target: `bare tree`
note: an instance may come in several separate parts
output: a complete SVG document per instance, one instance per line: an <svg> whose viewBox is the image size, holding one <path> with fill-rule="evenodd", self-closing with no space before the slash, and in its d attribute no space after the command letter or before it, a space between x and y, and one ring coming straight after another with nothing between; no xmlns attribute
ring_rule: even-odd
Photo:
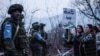
<svg viewBox="0 0 100 56"><path fill-rule="evenodd" d="M100 22L100 17L96 14L99 14L100 15L99 11L100 13L100 0L75 0L75 3L73 3L78 9L79 11L87 17L89 18Z"/></svg>
<svg viewBox="0 0 100 56"><path fill-rule="evenodd" d="M0 20L1 18L0 23L0 28L1 26L1 25L5 19L7 15L5 11L4 12L3 8L0 8ZM12 0L7 1L10 3L6 5L8 6L5 6L3 7L6 7L6 10L8 10L9 6L10 5ZM0 4L1 5L3 6L4 5L4 3L2 1ZM5 0L5 2L6 2L6 1Z"/></svg>
<svg viewBox="0 0 100 56"><path fill-rule="evenodd" d="M50 32L48 37L49 37L49 41L48 42L52 43L52 46L51 47L53 48L53 45L57 44L57 45L62 46L60 45L59 40L62 34L61 33L62 33L62 28L61 27L59 27L59 23L60 23L59 17L60 18L58 13L58 9L61 4L62 0L53 0L53 2L56 4L55 7L52 7L56 11L56 14L57 14L55 17L50 17L50 13L49 12L51 12L51 14L55 13L52 10L51 11L47 3L49 1L45 0L46 12L49 18L48 18L50 20L51 26L52 27L51 32ZM54 49L50 49L50 55L56 53L54 52ZM56 21L54 22L54 21ZM55 23L55 22L57 22ZM50 11L49 10L50 10ZM53 51L53 52L52 52Z"/></svg>

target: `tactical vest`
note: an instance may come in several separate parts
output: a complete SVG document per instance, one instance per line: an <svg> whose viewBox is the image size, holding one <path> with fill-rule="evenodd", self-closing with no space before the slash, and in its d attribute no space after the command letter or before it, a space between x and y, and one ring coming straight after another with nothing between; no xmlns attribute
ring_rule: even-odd
<svg viewBox="0 0 100 56"><path fill-rule="evenodd" d="M13 42L11 43L15 43L13 44L15 47L15 49L19 49L20 50L25 48L29 45L27 45L28 43L28 39L27 39L25 30L23 26L24 25L18 25L20 26L16 36L15 37L14 41L13 38L16 31L17 25L11 18L7 18L7 20L6 18L1 27L2 30L1 33L2 36L1 37L4 48L5 47L7 46L3 43L6 41L5 37L6 36L6 37L9 36L7 37L11 36L13 37L7 39L9 39ZM5 25L5 23L6 23L9 22L10 23L12 27L9 27L9 29L12 29L10 34L9 34L5 31L5 32L4 31L5 27L4 29ZM7 35L3 36L5 35L3 34L6 33L9 35ZM10 44L9 40L8 43L9 44ZM8 26L9 26L9 25L8 24Z"/></svg>

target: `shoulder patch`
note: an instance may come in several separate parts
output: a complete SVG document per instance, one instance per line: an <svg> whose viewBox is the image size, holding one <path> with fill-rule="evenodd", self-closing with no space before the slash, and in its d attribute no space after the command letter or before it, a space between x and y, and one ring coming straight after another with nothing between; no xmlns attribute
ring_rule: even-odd
<svg viewBox="0 0 100 56"><path fill-rule="evenodd" d="M3 33L4 39L11 38L12 38L12 25L10 23L6 23L5 25L4 23L3 29L4 27Z"/></svg>

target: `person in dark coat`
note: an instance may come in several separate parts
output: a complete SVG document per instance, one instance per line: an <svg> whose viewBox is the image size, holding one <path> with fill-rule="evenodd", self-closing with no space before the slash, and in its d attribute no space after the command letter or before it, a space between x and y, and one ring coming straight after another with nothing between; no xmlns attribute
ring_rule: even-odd
<svg viewBox="0 0 100 56"><path fill-rule="evenodd" d="M74 56L85 56L84 53L84 49L82 45L84 44L82 44L80 38L81 40L82 35L84 32L83 27L80 25L78 25L76 29L76 34L74 38L74 42L73 40L74 44L73 47L74 45Z"/></svg>
<svg viewBox="0 0 100 56"><path fill-rule="evenodd" d="M95 30L93 30L96 38L96 45L97 55L100 56L100 32L98 28L97 29L97 25L96 27L95 25L93 29Z"/></svg>
<svg viewBox="0 0 100 56"><path fill-rule="evenodd" d="M63 42L64 46L65 47L69 49L72 48L73 42L72 43L73 39L73 34L71 33L69 28L67 28L66 27L65 32L62 36L63 40L64 44Z"/></svg>
<svg viewBox="0 0 100 56"><path fill-rule="evenodd" d="M91 24L87 24L85 31L85 34L84 34L82 39L81 40L84 45L85 55L86 56L97 56L96 51L96 39L93 32L93 26Z"/></svg>

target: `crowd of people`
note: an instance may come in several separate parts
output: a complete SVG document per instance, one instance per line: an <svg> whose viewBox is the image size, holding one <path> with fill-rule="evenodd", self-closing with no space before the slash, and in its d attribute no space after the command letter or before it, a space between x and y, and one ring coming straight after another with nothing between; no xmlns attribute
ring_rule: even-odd
<svg viewBox="0 0 100 56"><path fill-rule="evenodd" d="M73 46L74 52L74 56L98 56L96 55L100 56L100 46L99 48L100 44L100 39L99 41L100 35L100 25L96 26L94 26L91 24L86 24L88 25L84 28L80 25L79 24L76 28L76 30L75 34L71 35L73 34L69 32L71 31L67 31L71 29L66 29L66 32L63 34L66 35L62 37L67 40L64 41L68 43L63 44L66 45L67 45L67 48L69 44L73 44L70 46Z"/></svg>
<svg viewBox="0 0 100 56"><path fill-rule="evenodd" d="M32 24L32 28L30 30L30 36L28 36L26 35L26 31L24 27L24 23L22 21L24 17L22 13L23 9L24 9L22 5L18 4L13 4L13 6L12 4L8 10L8 14L12 17L7 17L2 24L0 31L0 51L4 51L5 55L6 56L27 56L30 54L26 54L26 49L29 48L31 50L32 56L46 56L47 52L48 52L47 49L47 43L48 35L44 30L45 24L37 22L36 22ZM62 38L64 42L64 46L66 46L66 48L70 48L73 47L74 51L74 56L98 56L96 55L100 56L100 25L96 26L94 26L91 24L87 24L86 28L84 28L80 25L79 25L74 29L76 29L75 34L72 34L70 30L71 29L65 29L65 33L62 36Z"/></svg>

